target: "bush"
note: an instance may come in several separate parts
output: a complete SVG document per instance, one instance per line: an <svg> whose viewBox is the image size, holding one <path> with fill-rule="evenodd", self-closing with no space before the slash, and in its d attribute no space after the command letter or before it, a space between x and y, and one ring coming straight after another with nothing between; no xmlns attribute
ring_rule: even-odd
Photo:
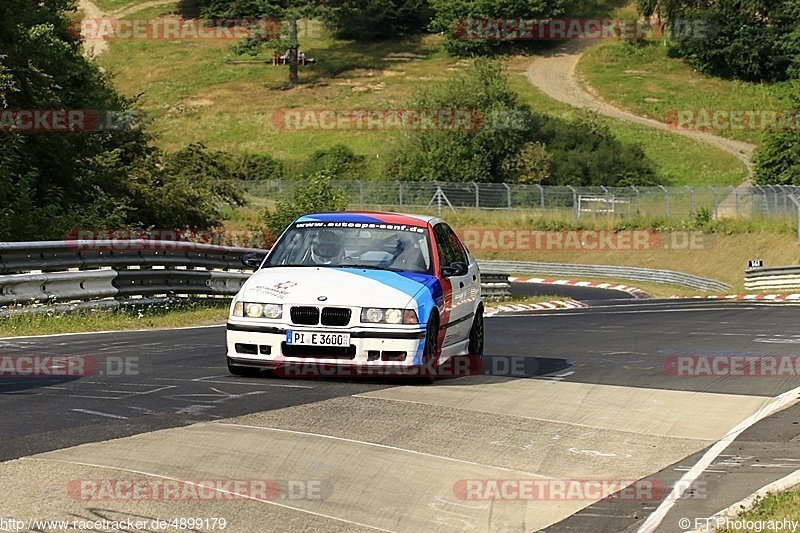
<svg viewBox="0 0 800 533"><path fill-rule="evenodd" d="M302 215L315 212L336 211L342 211L347 209L348 203L347 197L343 190L335 187L332 182L332 177L330 173L323 171L308 176L297 183L293 199L289 201L281 199L278 200L274 211L267 209L263 217L267 229L276 237L280 235L289 224Z"/></svg>
<svg viewBox="0 0 800 533"><path fill-rule="evenodd" d="M667 13L668 25L677 27L670 44L670 53L677 57L683 57L694 66L705 73L728 78L736 78L751 81L778 81L790 78L800 78L800 4L795 0L778 0L770 2L731 0L721 0L710 3L671 3ZM646 17L659 6L658 2L648 0L639 4L642 12ZM680 25L685 21L702 23L702 28L689 28L687 35L681 35Z"/></svg>
<svg viewBox="0 0 800 533"><path fill-rule="evenodd" d="M389 174L393 179L404 180L450 181L469 182L504 181L508 176L504 172L504 162L519 151L526 141L526 129L517 127L495 127L494 117L520 117L526 123L535 117L507 85L507 79L498 64L479 59L465 74L448 79L420 92L408 108L422 110L467 112L471 114L471 123L466 127L414 131L407 135L389 168Z"/></svg>
<svg viewBox="0 0 800 533"><path fill-rule="evenodd" d="M285 168L283 162L275 159L267 154L245 154L241 156L232 158L231 171L235 179L247 181L277 179L282 179L285 175Z"/></svg>
<svg viewBox="0 0 800 533"><path fill-rule="evenodd" d="M302 166L302 174L307 175L324 172L330 175L333 179L340 180L356 180L365 179L366 175L366 157L357 155L349 148L341 144L337 144L330 148L315 151Z"/></svg>
<svg viewBox="0 0 800 533"><path fill-rule="evenodd" d="M434 16L431 26L432 31L445 33L445 47L450 54L463 56L488 55L506 51L522 43L531 45L532 41L516 41L484 39L480 30L476 33L471 31L465 23L468 19L498 19L502 18L521 19L542 19L561 16L565 13L566 5L565 0L431 0Z"/></svg>
<svg viewBox="0 0 800 533"><path fill-rule="evenodd" d="M473 67L461 76L445 81L422 93L410 107L421 109L469 110L482 119L473 130L437 130L412 132L405 139L387 171L392 179L418 181L493 182L516 182L579 186L594 185L653 185L661 182L653 164L638 145L622 144L594 114L583 114L575 121L534 114L508 87L505 75L496 64L479 59Z"/></svg>
<svg viewBox="0 0 800 533"><path fill-rule="evenodd" d="M173 154L155 152L133 170L127 193L129 199L126 223L131 226L176 229L206 229L217 226L222 222L220 207L225 204L240 206L245 204L243 194L231 180L232 176L227 154L219 152L210 152L201 144L193 144Z"/></svg>
<svg viewBox="0 0 800 533"><path fill-rule="evenodd" d="M755 171L754 180L757 184L766 185L800 185L800 131L782 131L767 133L762 143L757 147L754 158Z"/></svg>
<svg viewBox="0 0 800 533"><path fill-rule="evenodd" d="M395 38L425 31L433 14L426 0L335 0L329 1L321 16L327 27L340 39L350 39L358 41L372 41Z"/></svg>

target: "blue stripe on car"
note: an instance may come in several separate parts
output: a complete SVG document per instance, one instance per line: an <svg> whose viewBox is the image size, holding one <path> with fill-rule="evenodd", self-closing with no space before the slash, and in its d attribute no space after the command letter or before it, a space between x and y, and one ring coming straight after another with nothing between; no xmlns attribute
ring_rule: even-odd
<svg viewBox="0 0 800 533"><path fill-rule="evenodd" d="M443 304L443 291L439 279L435 276L428 274L408 272L396 272L384 270L378 270L351 268L343 268L344 271L374 280L403 292L416 301L418 317L421 325L425 326L434 308ZM412 364L418 365L422 364L425 340L423 340L419 345Z"/></svg>

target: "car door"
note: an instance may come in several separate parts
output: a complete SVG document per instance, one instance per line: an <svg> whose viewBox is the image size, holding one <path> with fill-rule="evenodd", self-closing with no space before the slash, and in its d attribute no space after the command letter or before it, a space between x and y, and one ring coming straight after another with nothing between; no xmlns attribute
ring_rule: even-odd
<svg viewBox="0 0 800 533"><path fill-rule="evenodd" d="M434 226L434 234L436 241L440 265L439 275L442 279L446 294L449 284L450 298L445 297L445 311L446 321L441 325L446 326L443 347L452 345L468 338L472 323L474 298L469 299L475 287L476 271L470 271L469 259L466 250L452 229L446 224L441 222ZM461 262L467 265L468 269L464 275L453 275L445 276L440 269L456 262Z"/></svg>

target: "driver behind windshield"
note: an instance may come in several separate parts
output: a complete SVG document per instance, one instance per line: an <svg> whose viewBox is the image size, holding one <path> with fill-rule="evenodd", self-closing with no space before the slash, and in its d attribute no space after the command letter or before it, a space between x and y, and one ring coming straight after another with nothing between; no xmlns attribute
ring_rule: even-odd
<svg viewBox="0 0 800 533"><path fill-rule="evenodd" d="M343 257L343 245L342 240L338 233L330 230L321 230L312 243L310 257L311 261L317 265L338 265Z"/></svg>

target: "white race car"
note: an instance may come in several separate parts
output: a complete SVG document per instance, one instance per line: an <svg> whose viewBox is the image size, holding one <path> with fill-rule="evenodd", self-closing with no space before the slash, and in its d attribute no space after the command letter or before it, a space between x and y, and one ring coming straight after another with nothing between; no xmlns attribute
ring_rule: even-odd
<svg viewBox="0 0 800 533"><path fill-rule="evenodd" d="M431 382L447 359L461 355L482 356L484 340L483 312L478 265L449 225L436 217L373 212L314 213L300 218L288 227L265 258L244 258L245 263L261 267L250 277L232 301L227 328L227 366L233 375L252 375L265 367L279 372L329 368L346 369L342 374L331 372L326 375L352 375L395 369Z"/></svg>

